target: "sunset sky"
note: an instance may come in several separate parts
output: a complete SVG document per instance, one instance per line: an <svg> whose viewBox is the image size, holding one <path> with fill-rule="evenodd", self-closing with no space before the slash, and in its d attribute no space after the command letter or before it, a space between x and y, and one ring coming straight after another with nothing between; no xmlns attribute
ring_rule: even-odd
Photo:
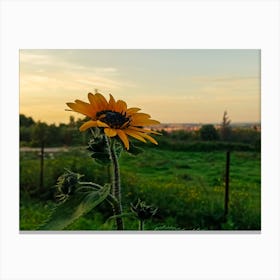
<svg viewBox="0 0 280 280"><path fill-rule="evenodd" d="M216 123L221 121L224 110L227 110L232 122L260 122L260 50L254 50L20 50L20 113L33 117L35 121L39 120L50 123L68 122L70 114L77 118L83 116L76 113L67 112L66 102L72 102L76 99L87 101L87 93L92 92L96 89L107 98L110 92L116 99L121 99L127 102L128 107L139 107L156 119L163 123L170 122L182 123L186 122L207 123Z"/></svg>

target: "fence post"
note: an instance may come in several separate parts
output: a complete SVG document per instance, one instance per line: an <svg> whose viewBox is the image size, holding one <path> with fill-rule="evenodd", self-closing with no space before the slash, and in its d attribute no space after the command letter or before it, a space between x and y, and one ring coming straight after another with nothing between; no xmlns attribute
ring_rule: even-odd
<svg viewBox="0 0 280 280"><path fill-rule="evenodd" d="M229 194L229 184L230 166L230 151L227 151L226 154L226 162L225 179L225 191L224 208L224 213L225 219L228 213Z"/></svg>
<svg viewBox="0 0 280 280"><path fill-rule="evenodd" d="M40 190L42 190L44 186L44 140L41 144L40 157Z"/></svg>

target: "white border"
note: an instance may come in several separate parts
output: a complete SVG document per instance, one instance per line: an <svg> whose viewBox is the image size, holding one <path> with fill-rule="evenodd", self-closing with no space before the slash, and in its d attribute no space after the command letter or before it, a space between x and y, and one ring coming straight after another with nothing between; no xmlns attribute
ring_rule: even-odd
<svg viewBox="0 0 280 280"><path fill-rule="evenodd" d="M279 86L279 2L270 0L256 1L144 1L140 2L116 1L10 1L1 1L1 177L0 209L1 219L1 259L0 275L1 279L147 279L279 279L279 236ZM192 49L219 48L253 48L262 50L262 228L261 234L198 234L146 235L120 234L116 235L92 234L19 234L18 227L18 92L18 52L20 48L184 48Z"/></svg>

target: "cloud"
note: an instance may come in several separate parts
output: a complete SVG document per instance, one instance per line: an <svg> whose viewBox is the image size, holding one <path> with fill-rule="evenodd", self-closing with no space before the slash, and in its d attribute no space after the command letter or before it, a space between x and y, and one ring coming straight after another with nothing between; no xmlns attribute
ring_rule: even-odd
<svg viewBox="0 0 280 280"><path fill-rule="evenodd" d="M133 83L124 81L120 78L118 69L114 67L103 67L87 66L74 62L68 61L63 57L47 54L22 52L20 54L20 88L21 94L42 94L46 93L50 95L57 93L58 91L62 93L69 92L79 91L84 88L88 88L88 91L98 88L99 90L108 89L115 90L127 87L133 87Z"/></svg>
<svg viewBox="0 0 280 280"><path fill-rule="evenodd" d="M185 77L185 82L189 89L187 93L196 96L200 96L202 100L218 100L231 101L238 100L241 102L245 99L255 98L260 98L260 77L254 76L232 76L226 75L224 76L197 76Z"/></svg>
<svg viewBox="0 0 280 280"><path fill-rule="evenodd" d="M187 79L191 81L200 83L215 82L219 82L224 83L233 82L248 81L252 81L259 80L259 77L255 76L232 76L226 75L228 76L196 76L184 77Z"/></svg>
<svg viewBox="0 0 280 280"><path fill-rule="evenodd" d="M85 100L88 92L98 89L102 92L114 91L118 91L135 86L129 81L121 79L119 71L116 67L107 67L93 66L82 64L77 61L68 60L69 57L33 51L20 51L20 108L21 112L27 115L32 115L35 119L50 122L54 122L58 119L65 121L69 119L69 114L65 114L66 103L78 99Z"/></svg>
<svg viewBox="0 0 280 280"><path fill-rule="evenodd" d="M53 60L51 56L44 54L27 53L23 51L20 51L20 63L21 65L25 64L34 65L42 65L40 66L47 65L51 65L53 62Z"/></svg>
<svg viewBox="0 0 280 280"><path fill-rule="evenodd" d="M113 67L98 67L90 65L86 65L82 62L70 60L69 57L65 57L61 55L57 55L49 53L33 53L21 51L20 54L20 64L22 69L26 70L30 70L36 68L41 68L36 70L43 73L43 69L55 72L62 70L70 72L77 71L81 71L96 73L110 74L110 75L118 73L118 69Z"/></svg>

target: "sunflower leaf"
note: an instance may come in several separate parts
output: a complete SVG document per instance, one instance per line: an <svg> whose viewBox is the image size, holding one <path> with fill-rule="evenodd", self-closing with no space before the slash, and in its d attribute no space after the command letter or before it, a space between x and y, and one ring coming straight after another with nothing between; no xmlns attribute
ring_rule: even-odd
<svg viewBox="0 0 280 280"><path fill-rule="evenodd" d="M110 156L106 142L105 136L101 135L100 135L90 139L87 150L90 151L91 155L91 156L97 163L101 164L105 164L105 165L110 163Z"/></svg>
<svg viewBox="0 0 280 280"><path fill-rule="evenodd" d="M95 190L93 189L89 191L85 192L78 192L71 196L66 200L58 205L55 209L46 223L39 227L39 230L62 230L72 223L81 216L89 212L90 211L106 199L110 192L111 186L110 184L106 184L99 190Z"/></svg>
<svg viewBox="0 0 280 280"><path fill-rule="evenodd" d="M91 156L97 163L106 165L111 163L109 148L108 148L105 137L104 135L99 135L99 136L91 138L89 142L87 150L91 152ZM118 141L114 141L115 148L115 152L118 159L123 149L123 148L122 144Z"/></svg>
<svg viewBox="0 0 280 280"><path fill-rule="evenodd" d="M126 150L126 151L128 154L136 156L137 155L143 152L143 149L142 149L138 147L137 147L131 143L130 146L129 150Z"/></svg>

